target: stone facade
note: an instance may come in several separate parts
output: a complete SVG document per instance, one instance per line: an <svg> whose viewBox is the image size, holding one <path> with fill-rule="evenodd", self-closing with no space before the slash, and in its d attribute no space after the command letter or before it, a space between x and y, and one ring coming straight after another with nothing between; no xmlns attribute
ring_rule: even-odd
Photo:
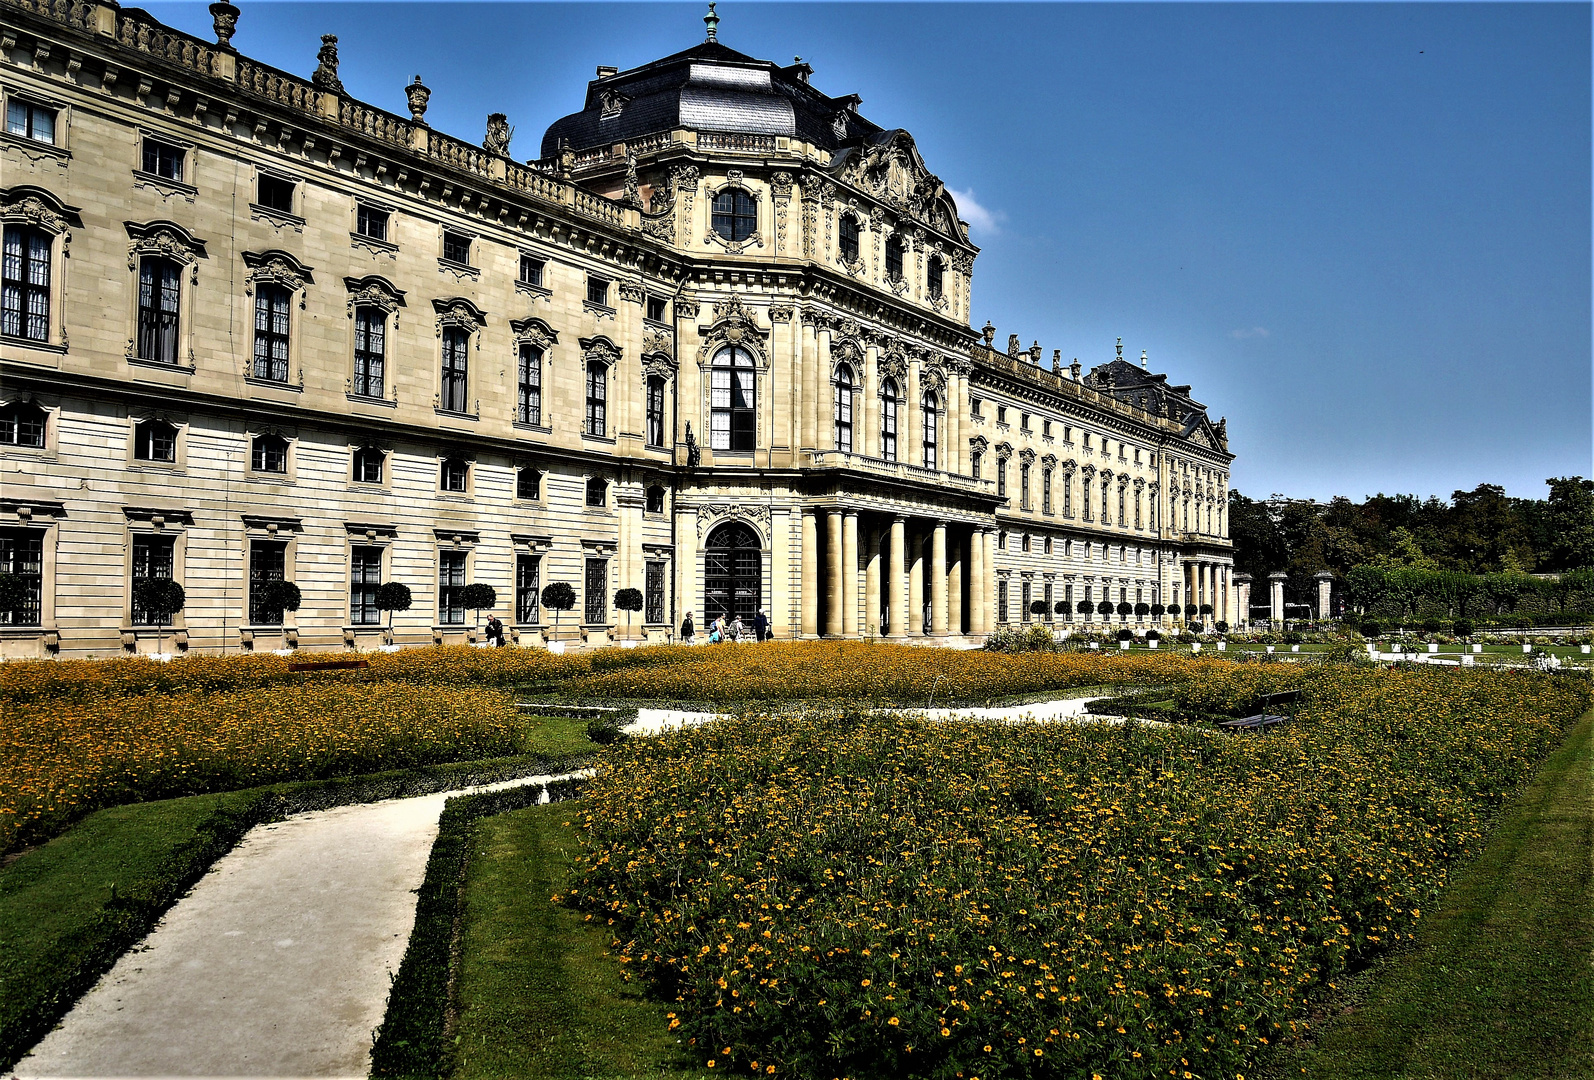
<svg viewBox="0 0 1594 1080"><path fill-rule="evenodd" d="M515 641L667 639L690 611L701 629L720 610L767 611L777 637L833 635L952 641L1030 618L1020 601L1077 600L1206 604L1236 622L1227 525L1227 434L1188 393L1118 357L1084 375L969 328L969 284L977 249L908 132L882 129L810 85L808 68L759 62L712 41L629 73L600 69L583 111L550 127L541 159L522 165L507 156L513 129L494 113L482 147L431 130L421 81L407 86L408 118L348 98L338 78L336 39L326 37L311 80L266 68L232 50L237 9L216 4L218 42L203 42L108 2L0 0L0 87L9 120L0 140L9 305L0 342L3 571L22 575L30 596L0 627L5 655L104 655L156 649L355 649L471 638L477 615L456 602L462 583L490 583ZM160 630L134 603L134 580L169 574L185 586L187 606ZM387 618L371 604L377 581L409 584L414 605ZM262 607L263 582L297 583L297 611ZM574 587L576 610L553 613L535 599L553 581ZM635 587L647 597L634 622L614 609L614 592Z"/></svg>

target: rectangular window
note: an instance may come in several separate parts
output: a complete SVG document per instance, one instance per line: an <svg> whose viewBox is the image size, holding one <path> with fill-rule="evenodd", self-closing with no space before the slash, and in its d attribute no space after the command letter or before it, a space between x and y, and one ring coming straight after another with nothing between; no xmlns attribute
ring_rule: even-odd
<svg viewBox="0 0 1594 1080"><path fill-rule="evenodd" d="M666 622L666 595L665 590L666 572L666 564L662 562L648 562L645 567L644 622L652 624L661 624Z"/></svg>
<svg viewBox="0 0 1594 1080"><path fill-rule="evenodd" d="M287 463L289 444L284 438L274 435L264 435L253 438L251 450L251 469L256 472L284 474L287 472Z"/></svg>
<svg viewBox="0 0 1594 1080"><path fill-rule="evenodd" d="M169 536L135 535L132 544L132 583L148 579L173 580L175 538ZM132 610L132 621L134 625L169 625L170 616L161 617L158 623L155 614L141 608L135 599Z"/></svg>
<svg viewBox="0 0 1594 1080"><path fill-rule="evenodd" d="M1042 512L1049 515L1053 512L1052 495L1052 470L1043 470L1042 483Z"/></svg>
<svg viewBox="0 0 1594 1080"><path fill-rule="evenodd" d="M466 563L466 551L439 551L439 585L437 607L439 625L459 625L465 622L465 612L460 595L465 585Z"/></svg>
<svg viewBox="0 0 1594 1080"><path fill-rule="evenodd" d="M1030 431L1030 414L1026 413L1021 413L1020 420L1020 427L1022 431Z"/></svg>
<svg viewBox="0 0 1594 1080"><path fill-rule="evenodd" d="M997 483L997 493L998 497L1005 497L1007 493L1007 460L999 460L998 464Z"/></svg>
<svg viewBox="0 0 1594 1080"><path fill-rule="evenodd" d="M1008 602L1009 584L1008 579L998 579L997 588L997 623L1002 624L1009 622L1009 606Z"/></svg>
<svg viewBox="0 0 1594 1080"><path fill-rule="evenodd" d="M516 555L515 618L518 624L535 624L539 621L540 607L540 554L521 553Z"/></svg>
<svg viewBox="0 0 1594 1080"><path fill-rule="evenodd" d="M56 112L52 109L13 99L7 103L7 131L11 134L52 145L56 142Z"/></svg>
<svg viewBox="0 0 1594 1080"><path fill-rule="evenodd" d="M1048 419L1044 419L1042 422L1042 434L1043 438L1051 438L1052 434L1052 422Z"/></svg>
<svg viewBox="0 0 1594 1080"><path fill-rule="evenodd" d="M647 380L646 407L646 434L647 446L661 448L665 446L665 379L659 376L652 376Z"/></svg>
<svg viewBox="0 0 1594 1080"><path fill-rule="evenodd" d="M145 136L142 141L142 170L146 173L179 182L184 181L184 168L186 153L184 149L157 139Z"/></svg>
<svg viewBox="0 0 1594 1080"><path fill-rule="evenodd" d="M606 437L606 391L607 369L600 361L588 361L586 368L586 432L589 436Z"/></svg>
<svg viewBox="0 0 1594 1080"><path fill-rule="evenodd" d="M647 296L647 319L656 322L665 322L667 318L667 302L663 297Z"/></svg>
<svg viewBox="0 0 1594 1080"><path fill-rule="evenodd" d="M1073 517L1072 492L1072 474L1065 474L1063 481L1063 513L1065 517Z"/></svg>
<svg viewBox="0 0 1594 1080"><path fill-rule="evenodd" d="M281 625L284 620L283 608L271 604L262 587L268 582L285 580L285 565L286 541L254 540L250 543L249 590L249 620L252 625Z"/></svg>
<svg viewBox="0 0 1594 1080"><path fill-rule="evenodd" d="M381 583L382 567L382 548L373 546L354 546L351 552L350 587L350 625L380 625L383 615L376 605L376 592Z"/></svg>
<svg viewBox="0 0 1594 1080"><path fill-rule="evenodd" d="M971 477L976 480L981 480L983 455L977 452L973 452L970 459Z"/></svg>
<svg viewBox="0 0 1594 1080"><path fill-rule="evenodd" d="M289 380L288 349L289 345L290 295L287 289L280 286L257 283L255 301L255 331L253 376L257 379L285 383Z"/></svg>
<svg viewBox="0 0 1594 1080"><path fill-rule="evenodd" d="M981 410L982 400L978 398L970 398L970 410L971 416L978 417L982 415Z"/></svg>
<svg viewBox="0 0 1594 1080"><path fill-rule="evenodd" d="M1021 463L1020 469L1021 499L1021 507L1025 510L1031 509L1030 487L1031 467L1028 463Z"/></svg>
<svg viewBox="0 0 1594 1080"><path fill-rule="evenodd" d="M517 373L517 417L520 423L537 426L542 424L541 398L542 350L535 345L522 343L519 350Z"/></svg>
<svg viewBox="0 0 1594 1080"><path fill-rule="evenodd" d="M471 238L462 234L445 230L443 234L443 251L442 258L446 261L464 265L470 265L471 248Z"/></svg>
<svg viewBox="0 0 1594 1080"><path fill-rule="evenodd" d="M48 341L50 298L52 237L41 230L17 225L6 225L3 234L3 254L0 258L0 332L6 336L41 342Z"/></svg>
<svg viewBox="0 0 1594 1080"><path fill-rule="evenodd" d="M516 486L516 498L526 500L536 500L541 498L541 473L534 468L522 467L517 471Z"/></svg>
<svg viewBox="0 0 1594 1080"><path fill-rule="evenodd" d="M544 287L544 277L545 261L528 255L522 254L519 259L519 275L518 279L521 283L538 287Z"/></svg>
<svg viewBox="0 0 1594 1080"><path fill-rule="evenodd" d="M445 412L468 413L467 388L469 334L461 327L445 327L442 342L442 360L440 406Z"/></svg>
<svg viewBox="0 0 1594 1080"><path fill-rule="evenodd" d="M257 183L257 205L267 209L290 215L294 214L294 198L296 182L265 173L260 173Z"/></svg>
<svg viewBox="0 0 1594 1080"><path fill-rule="evenodd" d="M585 624L596 625L606 623L608 610L607 597L608 575L606 560L599 558L590 558L585 561Z"/></svg>
<svg viewBox="0 0 1594 1080"><path fill-rule="evenodd" d="M587 282L587 302L598 305L607 306L608 302L609 281L598 277L589 275Z"/></svg>
<svg viewBox="0 0 1594 1080"><path fill-rule="evenodd" d="M355 333L353 393L360 396L383 398L385 386L385 341L386 313L379 308L367 305L357 308L355 314Z"/></svg>
<svg viewBox="0 0 1594 1080"><path fill-rule="evenodd" d="M363 204L357 206L356 219L356 232L360 235L383 242L387 242L390 216L388 211Z"/></svg>
<svg viewBox="0 0 1594 1080"><path fill-rule="evenodd" d="M42 614L43 531L32 529L0 529L0 574L10 575L17 587L16 606L10 610L0 610L0 625L25 626L41 626Z"/></svg>
<svg viewBox="0 0 1594 1080"><path fill-rule="evenodd" d="M1053 621L1053 585L1049 583L1044 585L1044 595L1043 595L1045 610L1043 617L1047 622Z"/></svg>
<svg viewBox="0 0 1594 1080"><path fill-rule="evenodd" d="M997 411L996 422L999 424L1007 424L1007 408L1004 406L998 406Z"/></svg>
<svg viewBox="0 0 1594 1080"><path fill-rule="evenodd" d="M140 264L137 334L138 338L138 357L144 360L174 365L178 362L178 315L181 268L176 262L158 257L145 257Z"/></svg>
<svg viewBox="0 0 1594 1080"><path fill-rule="evenodd" d="M1032 583L1028 580L1024 580L1021 584L1020 596L1021 602L1021 621L1027 623L1031 620L1032 590Z"/></svg>

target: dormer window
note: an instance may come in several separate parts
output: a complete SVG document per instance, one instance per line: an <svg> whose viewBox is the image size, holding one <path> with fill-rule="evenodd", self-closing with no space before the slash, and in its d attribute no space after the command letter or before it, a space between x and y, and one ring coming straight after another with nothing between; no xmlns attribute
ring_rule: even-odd
<svg viewBox="0 0 1594 1080"><path fill-rule="evenodd" d="M856 218L850 214L842 215L839 228L838 252L842 263L855 263L859 261L860 250L859 227Z"/></svg>
<svg viewBox="0 0 1594 1080"><path fill-rule="evenodd" d="M885 246L885 260L887 276L891 281L901 281L904 274L904 245L901 239L895 235L887 239Z"/></svg>
<svg viewBox="0 0 1594 1080"><path fill-rule="evenodd" d="M944 267L941 259L937 256L931 258L928 268L928 285L929 295L933 298L938 299L942 297L944 285Z"/></svg>
<svg viewBox="0 0 1594 1080"><path fill-rule="evenodd" d="M712 222L714 231L725 240L735 243L744 242L753 235L757 228L756 201L743 189L733 189L716 194L713 206Z"/></svg>

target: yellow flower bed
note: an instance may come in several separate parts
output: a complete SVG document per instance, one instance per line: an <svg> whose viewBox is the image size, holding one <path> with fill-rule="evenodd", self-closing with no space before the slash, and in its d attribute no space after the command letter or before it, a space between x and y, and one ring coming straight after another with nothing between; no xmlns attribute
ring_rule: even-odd
<svg viewBox="0 0 1594 1080"><path fill-rule="evenodd" d="M288 686L217 693L185 692L7 704L0 732L0 851L50 832L92 807L252 786L282 780L312 779L514 753L521 728L511 696L495 690L379 683L370 685Z"/></svg>
<svg viewBox="0 0 1594 1080"><path fill-rule="evenodd" d="M1202 665L1178 692L1188 707L1246 704L1263 691L1299 685L1307 694L1295 721L1263 736L1178 727L948 723L840 709L790 718L754 711L695 729L609 748L583 810L584 864L565 901L612 926L619 960L674 1004L671 1023L712 1069L799 1076L1212 1078L1245 1075L1270 1042L1297 1030L1339 973L1410 936L1458 860L1476 852L1492 815L1591 702L1588 684L1515 674ZM815 671L812 685L860 684L844 666Z"/></svg>

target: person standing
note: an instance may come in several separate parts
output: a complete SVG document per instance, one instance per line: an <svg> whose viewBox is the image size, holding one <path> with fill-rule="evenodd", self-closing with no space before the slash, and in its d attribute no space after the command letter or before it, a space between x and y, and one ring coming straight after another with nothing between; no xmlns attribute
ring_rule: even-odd
<svg viewBox="0 0 1594 1080"><path fill-rule="evenodd" d="M753 626L755 641L762 643L770 638L770 624L766 612L760 610L755 617Z"/></svg>
<svg viewBox="0 0 1594 1080"><path fill-rule="evenodd" d="M695 629L692 613L688 611L683 620L680 631L682 643L690 645L694 643Z"/></svg>

